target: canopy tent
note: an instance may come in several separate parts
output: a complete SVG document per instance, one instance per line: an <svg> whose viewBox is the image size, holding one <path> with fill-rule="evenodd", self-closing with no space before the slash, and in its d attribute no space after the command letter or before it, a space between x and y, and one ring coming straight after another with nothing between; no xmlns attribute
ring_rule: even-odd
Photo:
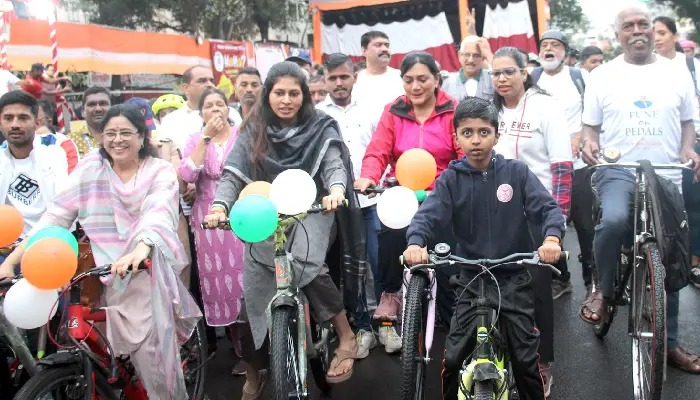
<svg viewBox="0 0 700 400"><path fill-rule="evenodd" d="M535 53L538 34L546 28L547 0L332 0L310 0L313 17L314 39L314 60L321 61L325 55L339 51L359 60L362 54L360 43L361 35L370 30L384 31L390 38L393 55L390 64L395 67L399 65L404 55L412 51L423 50L432 53L445 70L455 70L460 68L454 46L466 35L464 23L467 10L476 9L477 33L487 38L494 49L507 45L513 45Z"/></svg>
<svg viewBox="0 0 700 400"><path fill-rule="evenodd" d="M61 70L82 72L91 71L118 75L135 74L181 74L184 70L193 65L211 66L210 43L206 41L199 45L192 37L180 35L146 32L127 31L90 24L77 24L57 22L56 29ZM8 60L14 70L29 70L32 63L40 62L44 64L52 63L52 55L48 22L39 20L13 20L10 25L10 39L7 46Z"/></svg>

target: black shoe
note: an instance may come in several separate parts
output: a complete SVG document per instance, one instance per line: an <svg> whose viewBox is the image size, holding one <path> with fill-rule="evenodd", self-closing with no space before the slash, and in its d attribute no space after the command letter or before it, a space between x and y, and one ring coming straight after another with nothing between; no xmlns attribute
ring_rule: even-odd
<svg viewBox="0 0 700 400"><path fill-rule="evenodd" d="M696 266L692 268L691 268L689 277L690 283L694 285L695 287L700 289L700 266Z"/></svg>
<svg viewBox="0 0 700 400"><path fill-rule="evenodd" d="M552 279L552 298L557 299L563 295L567 293L573 292L573 287L570 281L571 280L563 281L556 279Z"/></svg>

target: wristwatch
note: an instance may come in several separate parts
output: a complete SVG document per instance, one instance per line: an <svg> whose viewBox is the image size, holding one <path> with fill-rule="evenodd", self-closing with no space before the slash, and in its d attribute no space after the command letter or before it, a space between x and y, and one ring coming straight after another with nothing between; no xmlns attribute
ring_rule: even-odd
<svg viewBox="0 0 700 400"><path fill-rule="evenodd" d="M148 246L148 247L153 248L155 245L153 241L148 238L144 237L139 241L141 242Z"/></svg>
<svg viewBox="0 0 700 400"><path fill-rule="evenodd" d="M203 134L202 139L203 139L205 143L209 143L210 142L212 138L208 136L204 135Z"/></svg>

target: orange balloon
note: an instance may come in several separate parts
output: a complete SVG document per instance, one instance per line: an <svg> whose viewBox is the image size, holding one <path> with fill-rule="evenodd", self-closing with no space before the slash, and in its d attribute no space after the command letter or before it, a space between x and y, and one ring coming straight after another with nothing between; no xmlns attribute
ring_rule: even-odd
<svg viewBox="0 0 700 400"><path fill-rule="evenodd" d="M269 198L271 183L264 181L256 181L247 185L240 193L239 198L240 199L249 195L256 194Z"/></svg>
<svg viewBox="0 0 700 400"><path fill-rule="evenodd" d="M0 226L3 226L0 229L0 247L5 247L11 245L19 238L23 231L24 227L24 220L22 215L18 210L11 206L2 204L4 205L0 205Z"/></svg>
<svg viewBox="0 0 700 400"><path fill-rule="evenodd" d="M435 180L437 172L437 167L435 159L430 153L423 149L415 148L404 152L398 160L396 164L396 177L400 185L415 191L420 190L424 190L431 186Z"/></svg>
<svg viewBox="0 0 700 400"><path fill-rule="evenodd" d="M28 282L39 289L50 290L59 288L68 283L75 274L77 270L77 257L74 251L69 244L62 240L57 238L45 238L40 240L26 250L21 261L21 272Z"/></svg>

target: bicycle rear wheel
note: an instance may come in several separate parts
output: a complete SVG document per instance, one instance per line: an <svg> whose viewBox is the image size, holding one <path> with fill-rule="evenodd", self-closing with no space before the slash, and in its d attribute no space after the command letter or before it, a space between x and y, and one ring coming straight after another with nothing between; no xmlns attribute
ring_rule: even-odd
<svg viewBox="0 0 700 400"><path fill-rule="evenodd" d="M635 285L633 294L631 314L634 329L632 337L633 376L634 394L636 400L660 400L662 391L665 350L666 319L665 288L664 284L665 272L656 243L647 243L642 246L641 252L643 257L642 263L636 267Z"/></svg>
<svg viewBox="0 0 700 400"><path fill-rule="evenodd" d="M288 306L280 306L272 309L272 323L270 329L270 361L272 392L272 400L287 400L291 398L300 398L305 387L305 382L301 382L300 376L298 375L299 367L296 321L297 314L295 308Z"/></svg>
<svg viewBox="0 0 700 400"><path fill-rule="evenodd" d="M208 358L204 319L202 318L198 323L190 338L180 349L181 362L183 367L183 373L189 399L196 400L203 400L205 395L205 386Z"/></svg>
<svg viewBox="0 0 700 400"><path fill-rule="evenodd" d="M429 284L428 276L423 273L417 273L412 275L406 294L406 304L404 312L402 339L402 347L400 360L401 364L401 400L408 400L423 399L426 370L426 365L424 360L426 356L425 336L427 304L427 292Z"/></svg>
<svg viewBox="0 0 700 400"><path fill-rule="evenodd" d="M15 397L15 400L55 400L82 399L86 396L85 389L85 379L82 375L82 371L73 366L58 367L46 369L40 372L29 380L20 390Z"/></svg>

